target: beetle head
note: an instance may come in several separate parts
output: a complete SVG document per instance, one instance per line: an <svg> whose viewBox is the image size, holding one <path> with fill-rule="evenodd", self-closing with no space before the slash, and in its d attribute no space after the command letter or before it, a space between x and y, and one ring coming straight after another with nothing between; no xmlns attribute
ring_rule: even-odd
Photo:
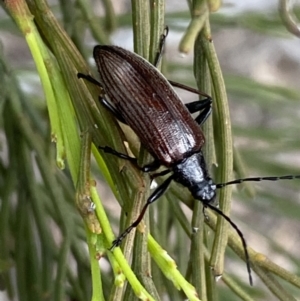
<svg viewBox="0 0 300 301"><path fill-rule="evenodd" d="M214 201L216 194L216 190L217 188L215 183L209 178L208 178L203 181L192 187L190 187L190 190L192 194L195 199L199 200L205 204L206 203L211 203Z"/></svg>

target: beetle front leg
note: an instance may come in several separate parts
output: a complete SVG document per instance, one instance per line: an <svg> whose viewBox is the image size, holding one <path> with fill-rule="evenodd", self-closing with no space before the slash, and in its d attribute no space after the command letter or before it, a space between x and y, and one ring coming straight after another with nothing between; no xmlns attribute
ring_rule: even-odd
<svg viewBox="0 0 300 301"><path fill-rule="evenodd" d="M141 211L141 212L136 220L119 236L112 242L112 245L109 250L113 250L115 247L119 246L124 238L130 233L132 229L137 227L142 220L147 209L150 204L156 201L159 197L163 195L169 186L174 177L173 175L172 175L163 182L150 196L147 200Z"/></svg>

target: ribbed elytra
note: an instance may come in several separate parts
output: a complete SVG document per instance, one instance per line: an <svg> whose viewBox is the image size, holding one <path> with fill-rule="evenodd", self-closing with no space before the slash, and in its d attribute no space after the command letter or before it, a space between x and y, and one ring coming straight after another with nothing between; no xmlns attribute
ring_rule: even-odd
<svg viewBox="0 0 300 301"><path fill-rule="evenodd" d="M137 56L132 57L132 53L116 46L96 46L94 49L94 56L97 64L101 82L106 93L114 107L122 116L125 121L134 131L140 137L141 141L160 163L168 167L172 165L176 162L182 161L187 153L196 153L200 150L204 143L204 136L197 123L193 118L185 106L184 106L172 87L162 74L148 62L142 58ZM168 125L168 131L165 130L166 124ZM166 102L166 98L173 101ZM114 69L114 73L109 71Z"/></svg>
<svg viewBox="0 0 300 301"><path fill-rule="evenodd" d="M160 47L153 65L140 56L120 47L103 45L94 47L94 55L100 78L99 82L87 74L78 73L78 77L85 79L103 88L109 99L100 97L100 101L119 121L128 125L133 129L143 145L153 157L153 162L139 168L145 172L153 172L163 165L166 169L154 176L170 175L167 179L151 193L137 219L118 237L112 243L111 249L119 245L127 234L140 223L149 205L158 199L161 195L165 193L171 182L175 181L189 189L194 198L202 202L203 206L211 209L227 220L240 236L244 249L250 284L252 285L252 280L249 255L246 242L242 233L234 222L219 209L213 206L216 195L216 190L225 186L250 181L270 181L299 179L300 175L293 175L274 177L260 177L239 179L224 183L215 184L208 172L204 158L201 150L206 139L200 127L211 114L212 100L209 95L181 84L169 81L155 68L160 59L168 31L167 27L161 39ZM190 91L206 98L184 105L174 90L172 85ZM107 146L99 146L98 149L137 164L137 159L121 153ZM190 114L198 112L198 116L194 120Z"/></svg>

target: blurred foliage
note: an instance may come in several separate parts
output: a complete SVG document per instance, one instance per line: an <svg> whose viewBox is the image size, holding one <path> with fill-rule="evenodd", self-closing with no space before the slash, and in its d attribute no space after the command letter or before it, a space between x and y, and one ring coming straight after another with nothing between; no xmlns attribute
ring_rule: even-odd
<svg viewBox="0 0 300 301"><path fill-rule="evenodd" d="M50 125L48 111L51 106L45 96L27 47L15 18L7 12L6 5L14 1L3 2L0 23L1 38L0 67L0 141L1 145L0 170L0 296L9 300L131 300L147 298L130 272L119 250L108 252L113 236L105 227L105 214L101 212L101 203L93 190L95 186L94 178L89 179L89 158L91 150L89 139L93 139L94 145L108 145L125 152L122 141L125 136L110 115L102 111L97 102L98 88L82 85L76 77L76 72L88 72L88 68L80 56L90 60L93 44L108 43L115 30L134 27L136 47L145 40L137 38L139 34L150 40L150 33L138 32L141 22L138 1L132 1L132 8L120 2L124 12L116 16L112 3L108 0L100 2L78 1L70 3L62 1L43 8L42 1L27 0L29 8L34 17L43 46L50 53L51 69L60 84L58 102L66 105L57 109L64 143L60 144ZM254 280L254 287L249 287L245 263L235 255L244 256L235 234L229 231L229 246L223 278L216 284L210 266L210 252L213 247L215 216L208 211L209 219L205 226L201 207L195 204L186 190L173 184L166 195L150 208L146 221L151 234L147 245L153 261L147 252L145 235L130 236L123 249L126 258L133 261L132 267L138 279L155 300L198 300L186 280L195 285L200 300L295 300L300 297L299 239L300 223L299 180L243 185L235 190L232 219L243 232L249 246L267 255L269 260L277 263L279 268L251 249L253 269L258 276ZM289 86L266 85L249 76L224 72L225 82L230 102L235 147L234 152L234 168L236 176L299 174L299 107L300 93ZM92 175L96 178L98 188L115 234L128 225L148 192L149 179L137 172L135 168L108 155L101 157L93 146ZM291 35L284 27L277 11L249 12L231 15L221 11L211 14L210 20L214 35L222 30L243 29L273 39L290 39ZM151 39L160 35L162 23L168 24L171 31L184 31L196 18L189 10L178 12L166 12L166 21L160 20L163 16L152 7L151 24L154 28ZM167 49L163 69L171 80L186 70L190 77L181 76L183 83L195 86L191 64L172 62ZM115 211L118 203L109 196L103 184L108 183L122 206L121 218ZM198 249L196 235L200 235L203 242L203 263L190 245ZM56 27L49 31L49 11L54 13ZM100 130L93 130L93 138L84 135L96 123ZM55 36L61 26L66 32L64 44L63 36ZM96 214L90 213L91 197L97 208ZM195 225L204 231L196 234L191 229ZM75 135L66 137L70 126ZM224 162L211 158L220 167ZM300 15L298 7L293 12L296 17ZM213 138L208 138L207 145L211 147ZM193 1L194 8L202 1ZM216 176L220 170L213 165ZM178 270L169 256L175 259ZM221 127L215 122L215 131ZM141 155L140 161L148 157ZM98 228L101 224L103 234ZM136 153L135 146L130 147ZM66 161L66 168L61 170Z"/></svg>

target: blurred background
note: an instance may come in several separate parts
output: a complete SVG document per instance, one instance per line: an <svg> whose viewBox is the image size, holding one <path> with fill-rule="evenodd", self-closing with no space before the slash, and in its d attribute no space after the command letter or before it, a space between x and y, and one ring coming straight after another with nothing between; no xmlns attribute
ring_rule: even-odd
<svg viewBox="0 0 300 301"><path fill-rule="evenodd" d="M291 174L300 174L300 136L299 132L300 108L300 39L285 29L278 13L278 1L233 1L223 1L222 7L210 16L212 31L212 37L222 69L228 94L234 141L234 145L243 163L245 176L276 176ZM291 181L263 182L252 184L249 191L243 187L235 187L231 218L243 232L249 246L257 251L267 255L274 262L290 272L299 276L300 272L300 179ZM9 220L9 237L1 238L0 277L0 300L28 300L20 294L26 290L26 283L21 287L18 283L20 277L16 274L21 270L15 268L15 261L22 261L21 247L27 248L26 243L18 244L18 240L23 239L18 234L20 216L27 214L27 222L31 223L30 229L35 229L37 223L33 209L19 204L20 200L17 196L15 182L7 176L14 174L8 171L16 167L12 164L9 143L18 151L18 134L10 133L13 137L8 138L7 121L3 119L5 98L4 93L0 92L0 136L1 182L0 218ZM49 126L44 95L36 68L24 39L4 9L0 9L0 28L1 58L17 81L22 96L27 104L26 114L40 121L41 129L37 133L49 147L48 158L54 158L54 144L50 144ZM178 50L179 43L190 21L188 5L185 1L166 0L166 23L169 27L164 59L167 78L195 87L193 72L193 52L183 55ZM77 247L72 248L69 278L66 285L66 296L64 300L89 300L90 292L89 267L82 222L72 203L73 187L67 172L59 172L59 178L65 190L66 207L73 216L79 229L76 235ZM133 36L131 26L131 1L114 1L112 3L115 12L117 25L110 36L105 36L108 42L133 50ZM225 266L225 270L249 292L253 300L275 300L273 296L258 278L254 277L254 288L249 288L245 264L228 248ZM96 171L98 189L108 213L117 226L120 211L120 207L110 190ZM160 241L161 245L175 258L179 269L184 275L188 262L185 244L178 245L183 234L178 229L178 241L171 246ZM94 61L91 56L94 45L99 43L85 26L82 30L81 51L96 75ZM55 222L55 209L49 202L42 213L50 216L49 228L55 245L60 245L61 236L59 223ZM220 282L219 300L242 300ZM103 18L103 4L99 1L88 2L95 18ZM50 1L50 7L64 26L60 2ZM78 29L85 19L78 13L80 5L74 0L72 10L77 12L73 17L78 19ZM43 252L43 243L37 233L32 233L31 244L38 241L37 252ZM294 2L292 14L296 21L300 19L300 0ZM282 283L295 298L300 298L300 289L288 284ZM195 95L179 90L178 91L184 102L196 100ZM102 266L109 276L103 278L104 283L111 284L111 272L106 260ZM34 171L38 174L35 179L42 189L47 189L42 183L38 168L33 166ZM161 300L185 300L182 295L166 296ZM193 214L183 206L184 211L189 220ZM3 86L4 81L0 81L0 91L11 88ZM31 262L24 266L24 278L28 270ZM75 283L79 284L81 291L76 294ZM50 297L35 300L55 300ZM159 214L156 223L160 227ZM118 226L113 229L118 234ZM8 287L7 279L7 274L10 280ZM153 208L160 205L158 201ZM28 176L24 170L24 177Z"/></svg>

